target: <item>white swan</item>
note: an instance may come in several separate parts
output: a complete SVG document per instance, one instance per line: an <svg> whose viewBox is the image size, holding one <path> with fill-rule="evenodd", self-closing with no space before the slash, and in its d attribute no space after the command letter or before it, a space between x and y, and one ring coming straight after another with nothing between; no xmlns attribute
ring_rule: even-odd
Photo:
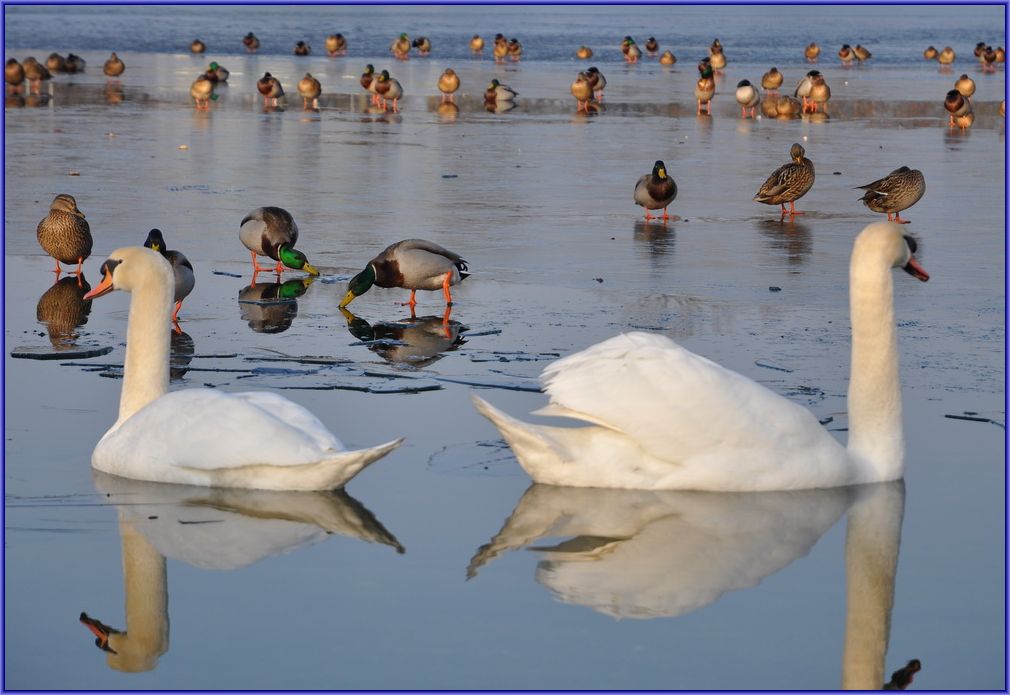
<svg viewBox="0 0 1010 695"><path fill-rule="evenodd" d="M108 473L134 479L194 485L273 490L325 490L342 486L363 468L401 445L402 438L373 448L350 451L308 410L278 395L266 392L226 393L209 388L189 389L168 393L170 326L174 281L172 267L158 253L138 246L116 249L102 267L103 281L84 297L89 300L117 288L131 292L123 383L118 420L97 444L92 455L92 467Z"/></svg>
<svg viewBox="0 0 1010 695"><path fill-rule="evenodd" d="M924 282L929 277L914 258L915 244L896 223L881 222L867 226L855 240L850 266L850 303L852 330L852 362L848 398L849 446L841 447L810 412L749 379L690 352L662 336L643 333L622 334L547 366L541 378L551 403L536 413L574 418L590 423L591 427L567 428L527 424L511 417L474 395L476 408L496 425L524 468L536 482L561 485L628 488L751 491L814 488L893 480L902 477L904 448L891 268L900 267Z"/></svg>

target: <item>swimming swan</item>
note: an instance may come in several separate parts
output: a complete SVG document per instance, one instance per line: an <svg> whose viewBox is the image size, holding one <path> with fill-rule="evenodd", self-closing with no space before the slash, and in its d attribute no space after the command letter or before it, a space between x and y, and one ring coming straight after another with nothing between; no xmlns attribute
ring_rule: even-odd
<svg viewBox="0 0 1010 695"><path fill-rule="evenodd" d="M350 451L308 410L272 392L226 393L216 389L196 388L168 393L170 328L174 281L171 265L155 251L138 247L116 249L102 266L102 282L84 297L90 299L117 289L131 292L123 382L118 419L97 444L92 456L92 466L100 471L133 479L204 486L276 490L323 490L341 487L363 468L401 445L402 438L373 448Z"/></svg>
<svg viewBox="0 0 1010 695"><path fill-rule="evenodd" d="M638 332L619 335L547 366L541 378L551 403L535 413L568 417L591 423L589 427L567 428L525 424L472 395L477 410L494 423L534 481L548 484L621 488L750 491L815 488L894 480L902 477L904 448L891 268L900 267L924 282L929 276L914 258L915 244L895 223L882 222L868 225L855 240L850 266L850 304L852 331L851 370L848 398L849 428L848 447L841 446L809 411L747 378L692 353L663 336Z"/></svg>

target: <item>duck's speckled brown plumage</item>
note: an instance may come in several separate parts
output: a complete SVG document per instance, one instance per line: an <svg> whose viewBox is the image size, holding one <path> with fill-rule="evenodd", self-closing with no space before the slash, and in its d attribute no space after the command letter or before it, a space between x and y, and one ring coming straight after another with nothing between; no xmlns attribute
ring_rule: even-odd
<svg viewBox="0 0 1010 695"><path fill-rule="evenodd" d="M861 200L869 209L875 212L888 214L899 213L911 207L922 197L925 191L925 184L924 177L921 171L902 166L880 179L856 188L866 191Z"/></svg>
<svg viewBox="0 0 1010 695"><path fill-rule="evenodd" d="M125 63L119 58L115 52L112 52L109 58L104 62L103 69L104 74L110 77L115 77L121 75L125 70Z"/></svg>
<svg viewBox="0 0 1010 695"><path fill-rule="evenodd" d="M53 199L48 215L37 225L37 239L42 248L59 263L72 264L79 264L90 256L93 242L89 225L83 212L78 209L75 199L70 194L59 194Z"/></svg>
<svg viewBox="0 0 1010 695"><path fill-rule="evenodd" d="M782 85L784 77L777 69L777 67L773 67L762 76L761 87L767 90L777 90Z"/></svg>
<svg viewBox="0 0 1010 695"><path fill-rule="evenodd" d="M792 161L775 170L762 185L752 200L771 205L780 205L794 202L808 192L814 183L815 175L813 163L806 157L804 148L797 143L793 143L790 153Z"/></svg>

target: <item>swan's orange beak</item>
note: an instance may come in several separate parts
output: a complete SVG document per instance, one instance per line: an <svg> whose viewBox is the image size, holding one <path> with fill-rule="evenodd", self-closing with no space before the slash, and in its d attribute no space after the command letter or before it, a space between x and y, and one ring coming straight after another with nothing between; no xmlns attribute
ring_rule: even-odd
<svg viewBox="0 0 1010 695"><path fill-rule="evenodd" d="M83 300L92 299L106 294L114 289L113 285L112 274L111 272L106 271L100 284L84 295Z"/></svg>
<svg viewBox="0 0 1010 695"><path fill-rule="evenodd" d="M110 634L119 634L119 631L106 625L82 612L78 620L87 627L96 637L96 646L105 651L117 653L108 645Z"/></svg>
<svg viewBox="0 0 1010 695"><path fill-rule="evenodd" d="M908 263L902 268L908 273L919 280L925 282L929 280L929 274L918 262L914 257L910 257Z"/></svg>

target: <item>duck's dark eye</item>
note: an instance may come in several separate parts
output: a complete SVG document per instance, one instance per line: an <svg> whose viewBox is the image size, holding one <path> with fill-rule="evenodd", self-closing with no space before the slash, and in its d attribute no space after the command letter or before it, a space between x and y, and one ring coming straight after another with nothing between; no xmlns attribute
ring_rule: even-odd
<svg viewBox="0 0 1010 695"><path fill-rule="evenodd" d="M915 254L917 250L917 243L914 238L905 234L903 237L910 250L912 254Z"/></svg>

